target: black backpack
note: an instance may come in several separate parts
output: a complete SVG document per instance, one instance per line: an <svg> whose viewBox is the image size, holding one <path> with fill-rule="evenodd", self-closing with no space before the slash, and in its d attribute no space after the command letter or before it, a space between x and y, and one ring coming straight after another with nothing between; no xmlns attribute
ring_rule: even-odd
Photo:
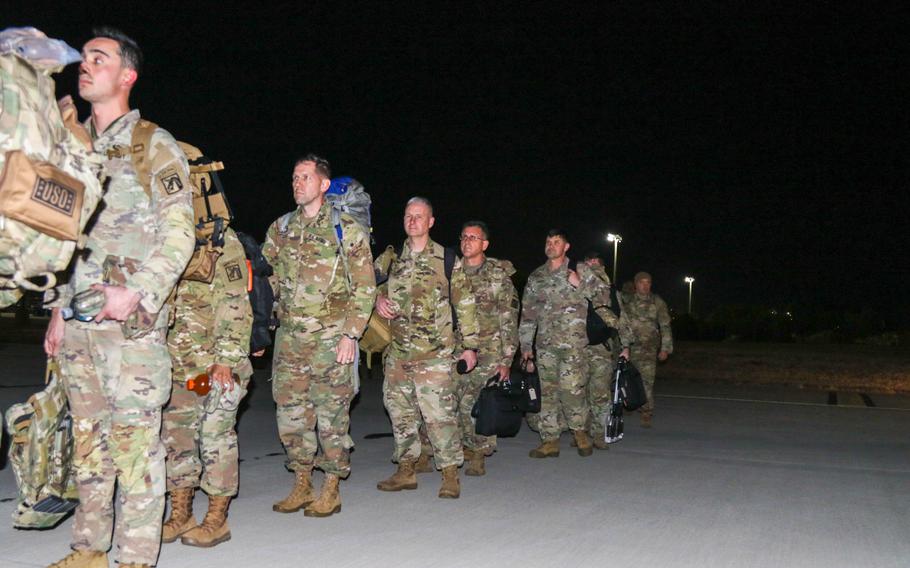
<svg viewBox="0 0 910 568"><path fill-rule="evenodd" d="M273 273L273 269L262 254L260 244L250 235L237 231L235 231L244 249L252 279L252 289L248 292L253 314L253 322L250 339L250 353L254 353L270 346L272 342L270 332L279 324L273 315L274 294L268 279Z"/></svg>
<svg viewBox="0 0 910 568"><path fill-rule="evenodd" d="M587 300L586 333L588 340L588 345L597 345L606 343L612 337L618 335L618 331L605 323L601 316L597 314L591 300ZM620 306L615 289L611 284L610 289L611 304L610 308L618 318L620 314ZM569 270L577 271L577 261L569 259Z"/></svg>

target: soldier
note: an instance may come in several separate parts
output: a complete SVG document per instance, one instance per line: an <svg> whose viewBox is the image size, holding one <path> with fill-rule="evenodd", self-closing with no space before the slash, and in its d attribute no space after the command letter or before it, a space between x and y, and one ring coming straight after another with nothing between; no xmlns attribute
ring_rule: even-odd
<svg viewBox="0 0 910 568"><path fill-rule="evenodd" d="M573 434L579 456L590 456L593 452L592 443L586 431L589 411L586 399L588 365L585 350L588 343L586 333L587 304L590 300L605 322L614 327L619 327L625 355L630 338L629 334L609 308L609 286L584 263L578 265L577 271L569 269L569 261L566 255L570 247L566 232L555 228L548 233L545 250L548 261L531 274L524 291L522 315L519 330L523 362L533 361L535 345L541 383L541 411L535 421L543 443L528 454L533 458L557 457L559 453L559 437L562 430L561 417Z"/></svg>
<svg viewBox="0 0 910 568"><path fill-rule="evenodd" d="M519 298L511 279L515 271L511 262L485 256L485 252L489 245L489 230L483 221L469 221L463 225L460 238L460 247L463 257L464 270L474 296L478 328L478 343L480 347L477 366L472 372L456 377L458 415L466 464L465 475L476 476L485 475L485 456L492 455L496 447L496 436L487 437L475 434L471 411L479 393L489 378L496 376L501 380L508 380L513 358L518 345L518 324Z"/></svg>
<svg viewBox="0 0 910 568"><path fill-rule="evenodd" d="M585 350L588 364L586 394L586 399L590 409L589 422L587 430L593 441L593 445L596 449L608 450L610 445L605 442L604 432L606 415L609 411L611 402L611 393L610 389L613 365L613 352L620 348L618 338L612 338L605 344L586 345ZM585 263L597 277L610 287L611 283L605 271L603 262L596 250L585 254ZM609 307L613 307L611 299Z"/></svg>
<svg viewBox="0 0 910 568"><path fill-rule="evenodd" d="M652 278L648 272L638 272L634 278L635 292L626 297L623 307L623 314L628 320L635 338L631 353L631 360L641 374L648 400L647 404L642 407L640 420L643 427L651 428L654 405L653 390L656 374L656 361L666 361L673 350L671 320L666 303L657 295L651 293Z"/></svg>
<svg viewBox="0 0 910 568"><path fill-rule="evenodd" d="M45 338L45 351L58 359L73 418L74 461L79 499L73 526L72 553L52 567L106 567L114 519L113 491L118 490L116 537L121 567L154 566L159 552L165 488L165 451L159 437L162 407L170 395L171 364L164 338L169 315L165 302L193 252L194 234L187 160L169 133L156 127L147 155L148 178L141 178L130 156L132 134L140 119L138 110L129 110L129 95L140 73L141 53L135 42L117 29L103 28L83 47L78 86L80 96L91 103L92 114L87 123L96 151L107 154L106 171L110 178L104 204L88 233L86 254L77 256L69 283L60 289ZM59 307L89 287L103 292L105 303L92 322L63 321ZM139 330L120 326L140 312L149 327Z"/></svg>
<svg viewBox="0 0 910 568"><path fill-rule="evenodd" d="M398 469L391 477L378 483L377 488L383 491L397 491L417 488L415 464L422 450L418 430L422 419L433 448L436 466L442 470L442 484L438 494L440 498L458 498L461 490L457 470L463 461L453 375L456 349L468 372L476 366L478 344L474 300L461 262L430 238L429 230L435 222L431 203L421 196L408 200L404 216L404 228L408 237L396 259L387 271L378 259L376 268L380 275L389 277L376 299L377 313L391 320L393 340L385 355L384 402L392 423ZM457 346L453 315L457 317L462 344ZM446 267L447 254L453 263L449 279Z"/></svg>
<svg viewBox="0 0 910 568"><path fill-rule="evenodd" d="M313 154L309 154L295 163L292 179L293 196L298 206L296 210L280 218L269 227L262 253L273 267L272 286L277 293L280 324L276 338L272 382L280 437L287 454L287 468L295 474L295 483L289 495L273 505L274 512L291 513L305 507L305 516L324 517L340 511L339 479L350 475L349 453L354 444L348 433L350 404L354 394L353 373L358 372L354 363L358 350L357 343L369 319L375 294L375 280L367 230L346 213L342 213L337 228L332 221L332 205L325 200L331 177L329 162ZM314 497L310 473L315 466L326 473L319 499ZM321 446L322 454L317 458L317 449Z"/></svg>
<svg viewBox="0 0 910 568"><path fill-rule="evenodd" d="M164 411L162 436L167 452L167 488L171 497L171 513L162 530L162 542L169 543L182 536L181 542L190 546L210 547L229 540L231 536L226 517L231 498L238 492L238 453L235 427L238 405L247 392L247 386L253 371L248 356L252 318L252 312L247 290L248 274L244 249L235 232L228 227L224 234L223 256L219 256L211 284L182 278L178 284L174 303L176 315L173 326L168 335L168 346L173 366L173 386L170 400ZM203 522L198 525L192 511L194 491L200 485L209 497L209 508ZM187 380L206 373L214 385L208 396L198 396L187 388Z"/></svg>

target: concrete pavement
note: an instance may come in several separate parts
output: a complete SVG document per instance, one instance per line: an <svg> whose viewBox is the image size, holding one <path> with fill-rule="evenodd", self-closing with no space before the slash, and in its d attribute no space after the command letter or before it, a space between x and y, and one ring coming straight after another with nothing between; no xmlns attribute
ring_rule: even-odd
<svg viewBox="0 0 910 568"><path fill-rule="evenodd" d="M457 500L438 500L439 474L422 474L418 490L389 494L375 490L376 482L393 472L391 438L366 435L390 433L377 382L367 382L353 412L352 435L356 443L351 478L341 484L343 512L325 520L273 513L270 505L288 492L293 476L284 470L267 373L260 370L239 424L241 456L241 493L230 509L231 541L210 550L164 544L158 566L184 568L249 566L418 567L502 566L507 567L630 565L640 567L907 567L910 561L910 398L870 394L874 407L838 392L836 405L827 392L686 383L658 382L654 429L642 430L634 417L626 421L626 439L585 459L576 454L565 434L559 459L533 460L526 456L538 439L525 425L516 438L500 440L498 453L487 461L488 476L462 479L462 497ZM44 566L68 553L71 519L50 531L16 531L8 522L17 490L8 464L0 472L0 567ZM44 361L37 346L0 343L0 408L25 399L39 385ZM196 512L204 510L205 498L197 495Z"/></svg>

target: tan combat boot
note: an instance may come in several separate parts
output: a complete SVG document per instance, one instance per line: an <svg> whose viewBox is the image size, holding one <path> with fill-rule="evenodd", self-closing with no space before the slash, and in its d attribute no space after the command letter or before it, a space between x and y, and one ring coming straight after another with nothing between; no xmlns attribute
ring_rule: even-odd
<svg viewBox="0 0 910 568"><path fill-rule="evenodd" d="M170 516L164 523L162 527L162 543L170 543L176 541L178 537L195 527L197 523L192 511L194 492L195 488L181 488L172 490L170 493L171 509Z"/></svg>
<svg viewBox="0 0 910 568"><path fill-rule="evenodd" d="M540 446L530 451L529 456L532 458L536 458L559 457L559 439L556 438L551 440L543 441Z"/></svg>
<svg viewBox="0 0 910 568"><path fill-rule="evenodd" d="M59 561L48 566L48 568L108 568L108 561L107 554L101 551L83 550L76 550Z"/></svg>
<svg viewBox="0 0 910 568"><path fill-rule="evenodd" d="M433 466L431 462L432 455L428 453L422 451L415 465L415 473L429 473L433 472L435 468Z"/></svg>
<svg viewBox="0 0 910 568"><path fill-rule="evenodd" d="M591 456L593 452L593 447L590 439L584 430L575 430L573 433L577 448L577 451L580 456L585 457Z"/></svg>
<svg viewBox="0 0 910 568"><path fill-rule="evenodd" d="M295 474L295 484L290 493L286 498L273 504L273 511L284 513L292 513L297 511L313 502L315 499L311 482L311 475L310 471L297 471Z"/></svg>
<svg viewBox="0 0 910 568"><path fill-rule="evenodd" d="M341 511L341 501L339 491L339 476L327 473L324 480L319 498L310 504L304 511L304 515L310 517L327 517L333 514Z"/></svg>
<svg viewBox="0 0 910 568"><path fill-rule="evenodd" d="M652 428L652 414L649 412L642 412L640 419L641 426L644 428Z"/></svg>
<svg viewBox="0 0 910 568"><path fill-rule="evenodd" d="M484 452L465 449L464 454L465 460L467 464L465 468L465 474L468 476L481 476L485 475L485 457Z"/></svg>
<svg viewBox="0 0 910 568"><path fill-rule="evenodd" d="M417 488L417 480L414 461L401 460L395 473L387 479L377 483L377 489L384 491L391 491L412 490Z"/></svg>
<svg viewBox="0 0 910 568"><path fill-rule="evenodd" d="M209 548L230 540L231 536L227 521L227 514L232 496L209 496L209 505L208 510L202 522L196 527L185 533L181 539L182 544L191 546Z"/></svg>
<svg viewBox="0 0 910 568"><path fill-rule="evenodd" d="M453 465L442 468L442 483L438 495L439 498L446 498L457 499L460 495L460 482L458 476L458 466Z"/></svg>
<svg viewBox="0 0 910 568"><path fill-rule="evenodd" d="M610 445L605 441L603 433L598 435L592 435L593 443L594 448L601 450L610 450Z"/></svg>

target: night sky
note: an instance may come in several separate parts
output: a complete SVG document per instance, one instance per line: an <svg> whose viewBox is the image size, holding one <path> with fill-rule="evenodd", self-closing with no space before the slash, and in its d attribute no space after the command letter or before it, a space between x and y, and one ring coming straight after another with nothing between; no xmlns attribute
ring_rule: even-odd
<svg viewBox="0 0 910 568"><path fill-rule="evenodd" d="M524 276L541 263L546 229L559 225L569 230L575 256L597 247L612 267L612 246L603 240L608 231L624 235L619 250L619 281L645 269L654 274L654 288L674 309L685 311L687 274L695 277L695 308L704 312L719 304L878 309L900 325L908 324L907 197L908 13L902 2L841 9L837 3L768 2L747 8L704 2L602 2L557 9L557 3L464 3L413 8L410 4L275 3L275 9L235 9L230 2L178 12L144 4L130 12L128 2L64 11L34 3L3 11L3 25L32 25L80 49L94 24L115 24L140 42L148 61L131 101L144 115L227 165L223 177L239 228L261 238L270 222L293 206L289 181L295 158L311 150L331 159L335 175L351 175L364 183L374 200L374 233L379 246L402 241L401 218L405 199L419 193L434 201L437 222L431 236L445 244L455 244L462 221L479 217L491 225L490 255L513 260ZM57 78L59 95L76 91L76 65Z"/></svg>

